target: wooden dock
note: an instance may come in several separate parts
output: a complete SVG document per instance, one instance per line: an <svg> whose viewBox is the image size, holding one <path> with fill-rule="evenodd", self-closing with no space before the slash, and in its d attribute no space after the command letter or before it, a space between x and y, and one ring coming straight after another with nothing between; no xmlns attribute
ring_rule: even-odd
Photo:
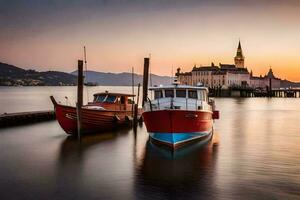
<svg viewBox="0 0 300 200"><path fill-rule="evenodd" d="M279 89L273 89L272 92L272 96L275 97L285 97L296 98L300 98L300 88L281 88Z"/></svg>
<svg viewBox="0 0 300 200"><path fill-rule="evenodd" d="M38 122L43 121L51 120L55 119L55 112L52 110L49 110L45 111L38 111L30 112L10 113L5 113L0 115L0 128L2 127L6 127L20 125Z"/></svg>
<svg viewBox="0 0 300 200"><path fill-rule="evenodd" d="M236 88L224 89L224 90L219 87L220 88L209 88L209 93L210 97L267 97L286 98L300 98L300 88L274 88L271 90L257 90L250 88Z"/></svg>

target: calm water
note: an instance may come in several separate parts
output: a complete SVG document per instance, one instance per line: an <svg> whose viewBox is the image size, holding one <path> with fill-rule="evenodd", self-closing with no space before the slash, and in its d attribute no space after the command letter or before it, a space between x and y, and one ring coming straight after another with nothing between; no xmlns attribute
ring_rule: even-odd
<svg viewBox="0 0 300 200"><path fill-rule="evenodd" d="M77 87L72 86L66 87L12 87L0 87L0 114L5 113L28 111L36 111L53 109L53 105L50 100L49 96L52 95L59 101L66 104L75 106L75 100L77 97ZM93 99L93 94L98 92L102 92L106 91L132 93L132 88L124 86L112 87L108 87L98 86L96 87L86 87L85 86L83 96L85 104L87 100L92 101ZM137 94L137 87L135 87L135 94ZM69 97L67 101L65 97Z"/></svg>
<svg viewBox="0 0 300 200"><path fill-rule="evenodd" d="M34 125L22 126L0 130L0 199L205 199L300 199L300 99L271 99L263 98L241 99L225 99L216 99L217 105L221 113L221 119L215 122L214 130L214 136L211 142L205 146L196 144L172 153L149 142L144 126L138 127L137 134L130 130L88 136L84 136L80 146L75 138L66 136L56 121L39 123ZM52 87L24 88L0 88L0 94L1 112L25 111L35 109L52 108L47 96L53 94L62 101L67 94L71 100L75 95L75 87ZM131 88L121 87L116 87L109 90L130 92Z"/></svg>

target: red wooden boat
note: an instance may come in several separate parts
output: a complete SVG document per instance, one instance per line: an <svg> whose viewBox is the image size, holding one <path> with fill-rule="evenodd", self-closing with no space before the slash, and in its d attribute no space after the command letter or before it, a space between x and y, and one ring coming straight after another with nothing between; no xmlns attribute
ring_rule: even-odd
<svg viewBox="0 0 300 200"><path fill-rule="evenodd" d="M150 90L154 91L154 99L145 102L143 116L145 124L150 136L152 140L168 146L173 149L195 140L209 141L212 135L213 125L213 119L219 119L219 112L215 110L213 100L208 100L208 90L206 87L182 85L178 85L178 83L174 83L173 85L167 86L152 87Z"/></svg>
<svg viewBox="0 0 300 200"><path fill-rule="evenodd" d="M133 99L129 99L135 96L130 94L114 93L105 92L101 93L94 94L94 100L86 105L82 107L81 111L82 115L82 123L81 125L82 133L95 133L115 129L121 126L125 126L130 124L130 120L133 113L132 111L133 107ZM57 120L64 131L68 134L77 134L77 113L76 107L61 104L57 103L53 96L50 96L51 100L54 105Z"/></svg>

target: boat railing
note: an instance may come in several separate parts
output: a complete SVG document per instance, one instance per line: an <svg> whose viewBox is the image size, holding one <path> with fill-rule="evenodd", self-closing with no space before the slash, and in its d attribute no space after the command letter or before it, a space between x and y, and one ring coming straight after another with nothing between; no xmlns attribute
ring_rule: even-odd
<svg viewBox="0 0 300 200"><path fill-rule="evenodd" d="M188 107L188 98L185 98L186 102L185 101L186 105L185 103L186 107L185 105L187 111Z"/></svg>

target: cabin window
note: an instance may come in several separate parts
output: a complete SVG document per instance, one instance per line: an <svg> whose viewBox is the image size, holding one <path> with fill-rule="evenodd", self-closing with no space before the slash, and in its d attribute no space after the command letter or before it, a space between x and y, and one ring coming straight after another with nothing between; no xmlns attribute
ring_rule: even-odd
<svg viewBox="0 0 300 200"><path fill-rule="evenodd" d="M98 97L99 96L94 96L94 100L92 101L96 102Z"/></svg>
<svg viewBox="0 0 300 200"><path fill-rule="evenodd" d="M208 93L205 89L205 91L203 91L204 97L204 101L208 101Z"/></svg>
<svg viewBox="0 0 300 200"><path fill-rule="evenodd" d="M165 90L165 97L174 97L174 90Z"/></svg>
<svg viewBox="0 0 300 200"><path fill-rule="evenodd" d="M116 99L116 96L112 96L108 95L105 101L105 102L110 103L114 103Z"/></svg>
<svg viewBox="0 0 300 200"><path fill-rule="evenodd" d="M186 98L186 90L176 90L176 97Z"/></svg>
<svg viewBox="0 0 300 200"><path fill-rule="evenodd" d="M127 99L128 104L134 104L134 102L133 97Z"/></svg>
<svg viewBox="0 0 300 200"><path fill-rule="evenodd" d="M96 96L94 101L96 102L100 102L100 103L104 101L106 96L107 95L99 95L97 96Z"/></svg>
<svg viewBox="0 0 300 200"><path fill-rule="evenodd" d="M121 104L125 104L125 96L121 96L120 101Z"/></svg>
<svg viewBox="0 0 300 200"><path fill-rule="evenodd" d="M164 97L163 96L162 91L161 90L158 90L154 91L154 98L156 99Z"/></svg>
<svg viewBox="0 0 300 200"><path fill-rule="evenodd" d="M195 90L189 90L188 93L188 98L197 99L197 91Z"/></svg>
<svg viewBox="0 0 300 200"><path fill-rule="evenodd" d="M205 101L206 101L206 91L204 90L200 90L199 93L200 97L199 95L200 100Z"/></svg>
<svg viewBox="0 0 300 200"><path fill-rule="evenodd" d="M199 92L198 90L198 95L200 100L205 100L203 99L204 95L203 97L203 91L201 89Z"/></svg>

